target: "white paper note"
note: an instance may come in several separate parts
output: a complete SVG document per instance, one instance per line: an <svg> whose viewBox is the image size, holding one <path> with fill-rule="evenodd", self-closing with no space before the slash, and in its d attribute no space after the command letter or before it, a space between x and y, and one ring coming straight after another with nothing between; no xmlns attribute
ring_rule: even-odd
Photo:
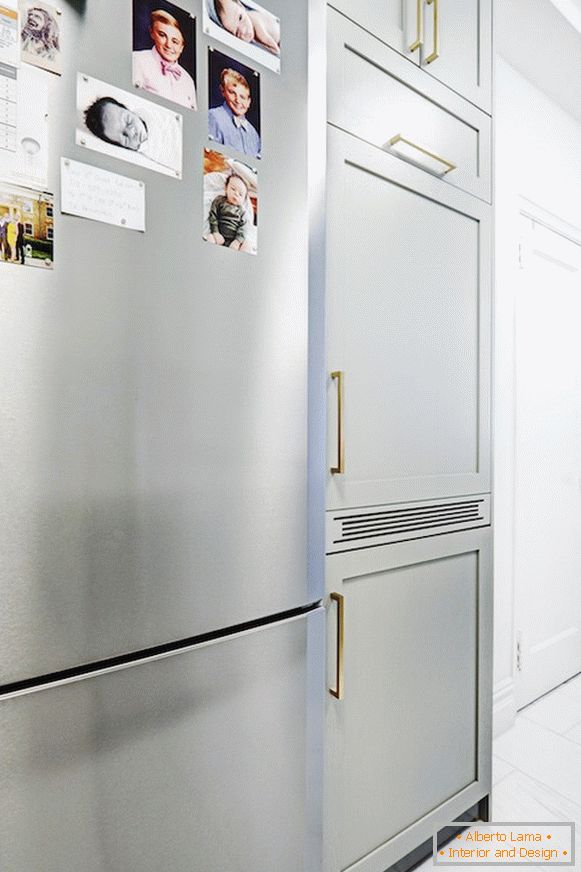
<svg viewBox="0 0 581 872"><path fill-rule="evenodd" d="M145 231L145 183L66 158L61 158L61 212L129 229Z"/></svg>
<svg viewBox="0 0 581 872"><path fill-rule="evenodd" d="M10 0L0 0L0 62L6 64L14 66L18 66L20 62L20 36L18 22L18 13L15 4Z"/></svg>

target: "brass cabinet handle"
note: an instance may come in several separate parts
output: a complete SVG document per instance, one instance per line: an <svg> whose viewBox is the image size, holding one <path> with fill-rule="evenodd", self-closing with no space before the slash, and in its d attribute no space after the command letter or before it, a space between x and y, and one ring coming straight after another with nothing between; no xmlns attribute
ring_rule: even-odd
<svg viewBox="0 0 581 872"><path fill-rule="evenodd" d="M338 391L338 396L337 452L338 461L337 466L332 466L330 470L332 474L343 474L345 470L344 441L344 425L343 416L344 412L343 387L343 371L336 371L331 373L331 378L337 381Z"/></svg>
<svg viewBox="0 0 581 872"><path fill-rule="evenodd" d="M400 142L405 144L436 161L442 163L445 167L443 174L444 175L458 168L457 165L420 145L406 138L401 134L397 134L388 141L387 146L391 147Z"/></svg>
<svg viewBox="0 0 581 872"><path fill-rule="evenodd" d="M431 54L426 57L425 64L429 64L439 58L439 0L426 0L427 5L433 5L434 23L433 50Z"/></svg>
<svg viewBox="0 0 581 872"><path fill-rule="evenodd" d="M339 700L344 699L344 635L345 619L344 596L334 592L330 594L330 599L337 604L337 636L336 659L336 688L328 690L332 696Z"/></svg>
<svg viewBox="0 0 581 872"><path fill-rule="evenodd" d="M409 51L413 53L423 45L424 38L423 15L423 0L417 0L416 34L416 39L409 47Z"/></svg>

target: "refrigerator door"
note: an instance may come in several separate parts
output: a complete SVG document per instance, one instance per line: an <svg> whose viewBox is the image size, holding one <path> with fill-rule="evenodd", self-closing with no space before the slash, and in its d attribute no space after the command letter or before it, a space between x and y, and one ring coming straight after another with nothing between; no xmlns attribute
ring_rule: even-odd
<svg viewBox="0 0 581 872"><path fill-rule="evenodd" d="M0 701L0 869L12 872L112 872L116 870L147 872L316 872L320 859L320 812L316 809L321 780L320 745L323 691L323 609L308 615L149 662Z"/></svg>
<svg viewBox="0 0 581 872"><path fill-rule="evenodd" d="M56 191L54 271L0 263L0 434L0 686L279 614L322 598L322 589L307 579L307 72L307 0L270 0L267 8L282 19L281 75L245 58L261 77L262 157L259 161L208 140L208 39L202 29L202 2L185 0L177 4L196 15L198 112L171 103L132 86L131 4L112 0L62 0L63 77L43 73L50 89L50 190ZM77 76L79 72L124 90L183 116L183 176L181 180L75 144ZM258 255L237 252L204 242L203 149L217 149L258 169ZM59 213L60 156L145 182L147 230L145 234Z"/></svg>

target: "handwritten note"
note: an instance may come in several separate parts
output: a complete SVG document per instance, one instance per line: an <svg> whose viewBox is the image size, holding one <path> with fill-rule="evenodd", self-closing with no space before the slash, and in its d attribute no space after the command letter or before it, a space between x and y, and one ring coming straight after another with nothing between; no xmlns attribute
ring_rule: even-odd
<svg viewBox="0 0 581 872"><path fill-rule="evenodd" d="M145 187L143 182L106 171L96 167L65 158L61 158L61 212L133 230L145 231Z"/></svg>

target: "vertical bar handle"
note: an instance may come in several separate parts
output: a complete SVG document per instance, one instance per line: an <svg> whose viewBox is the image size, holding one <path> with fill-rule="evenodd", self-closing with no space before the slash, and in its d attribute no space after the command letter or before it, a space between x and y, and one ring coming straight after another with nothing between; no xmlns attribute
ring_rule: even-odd
<svg viewBox="0 0 581 872"><path fill-rule="evenodd" d="M433 5L434 22L433 37L433 52L425 58L425 64L429 64L438 59L439 57L440 40L439 27L439 0L426 0L427 5Z"/></svg>
<svg viewBox="0 0 581 872"><path fill-rule="evenodd" d="M342 371L336 371L331 373L331 378L337 381L338 395L337 428L337 466L332 466L330 470L332 474L344 474L345 470L344 431L344 423L343 419L344 409L344 398L343 394L344 390L343 377L344 375Z"/></svg>
<svg viewBox="0 0 581 872"><path fill-rule="evenodd" d="M337 635L336 658L336 688L329 690L330 694L338 700L344 699L344 639L345 619L344 596L333 591L330 595L330 599L337 604Z"/></svg>
<svg viewBox="0 0 581 872"><path fill-rule="evenodd" d="M416 40L409 46L409 50L412 54L423 45L424 38L423 15L423 4L424 0L417 0L416 27Z"/></svg>

